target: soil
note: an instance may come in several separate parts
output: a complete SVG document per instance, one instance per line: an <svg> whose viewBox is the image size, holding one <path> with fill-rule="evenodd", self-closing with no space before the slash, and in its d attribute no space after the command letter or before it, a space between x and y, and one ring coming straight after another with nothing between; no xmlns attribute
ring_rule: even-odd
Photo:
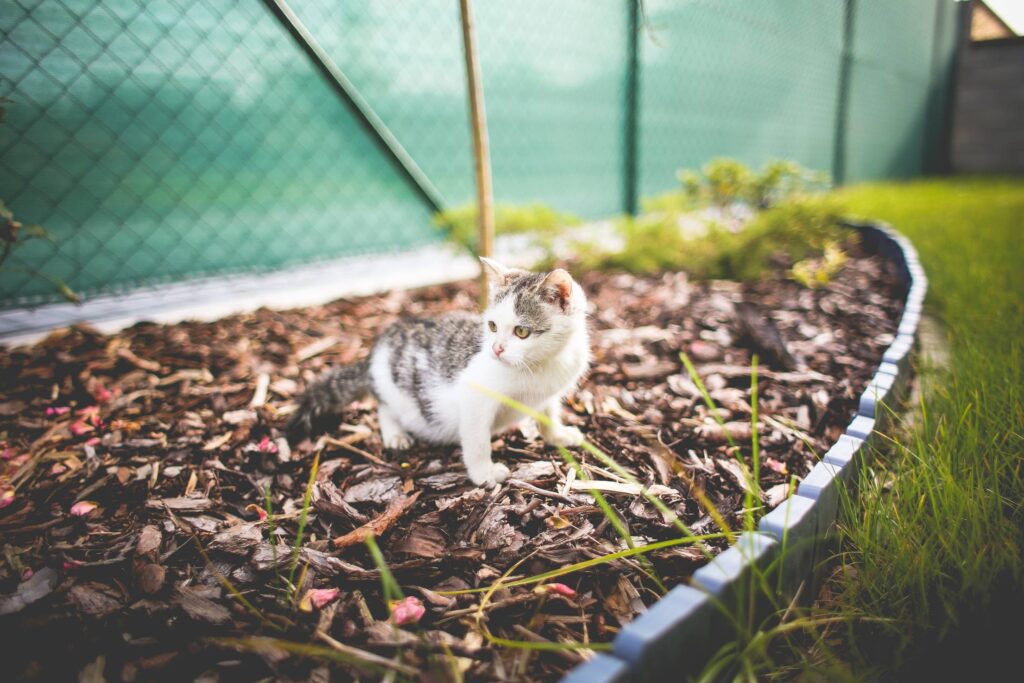
<svg viewBox="0 0 1024 683"><path fill-rule="evenodd" d="M584 450L572 449L580 475L527 424L494 439L494 455L513 469L512 480L491 491L467 483L456 447L417 446L400 454L382 450L372 400L350 405L326 439L289 448L281 434L298 393L319 371L364 356L374 335L400 314L423 315L475 307L476 285L464 282L285 311L260 310L210 323L139 324L111 336L81 326L58 332L39 344L0 351L0 544L0 628L5 648L5 678L32 680L348 680L378 680L389 670L400 678L488 680L555 680L591 653L551 644L604 643L662 593L650 570L668 587L684 581L727 543L707 506L712 505L732 529L741 528L749 512L742 463L750 464L753 429L760 444L759 486L750 498L756 518L780 503L844 429L895 330L904 292L884 260L860 253L827 286L808 290L779 273L754 284L690 283L684 273L645 277L593 273L582 280L592 306L593 370L567 402L564 417L670 509L693 534L716 537L595 565L547 581L482 593L443 594L527 577L628 548L587 487L599 486L635 546L677 538L682 533L629 482ZM365 539L371 532L401 590L426 608L422 616L407 600L397 611L411 622L398 626ZM682 351L692 359L725 425L715 420L679 358ZM751 425L751 356L759 351L757 424ZM304 524L303 507L317 449L320 455ZM292 546L301 525L305 530L294 571Z"/></svg>

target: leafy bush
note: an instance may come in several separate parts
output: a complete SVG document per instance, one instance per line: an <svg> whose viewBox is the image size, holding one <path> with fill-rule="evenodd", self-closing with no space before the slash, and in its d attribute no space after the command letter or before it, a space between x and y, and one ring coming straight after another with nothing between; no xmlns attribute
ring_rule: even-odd
<svg viewBox="0 0 1024 683"><path fill-rule="evenodd" d="M705 165L701 172L682 170L677 174L683 189L677 204L695 206L713 206L724 210L740 202L759 209L768 208L805 192L822 189L828 182L828 174L807 170L795 162L786 160L773 160L766 163L759 171L755 172L737 160L729 158L715 158ZM662 195L657 204L668 207L667 195Z"/></svg>
<svg viewBox="0 0 1024 683"><path fill-rule="evenodd" d="M656 196L641 198L640 202L641 208L644 213L660 213L677 214L695 210L699 207L692 197L685 193L677 190L673 190Z"/></svg>
<svg viewBox="0 0 1024 683"><path fill-rule="evenodd" d="M525 206L505 205L500 204L495 207L495 235L520 234L529 234L539 240L549 241L560 233L563 228L580 224L580 219L572 214L564 213L542 204L533 204ZM474 254L478 253L478 212L475 204L468 204L434 214L433 222L436 226L448 232L449 238L463 246Z"/></svg>
<svg viewBox="0 0 1024 683"><path fill-rule="evenodd" d="M840 246L851 238L851 233L838 226L838 214L832 203L819 198L805 198L791 201L757 214L737 233L711 223L705 235L693 238L684 237L675 216L655 216L621 219L617 227L623 240L622 250L612 252L587 244L574 244L579 269L623 270L636 273L649 273L672 270L684 270L697 279L733 279L743 281L756 279L772 268L790 268L799 262L810 259L828 259L828 266L820 276L816 271L813 278L828 277L841 257Z"/></svg>

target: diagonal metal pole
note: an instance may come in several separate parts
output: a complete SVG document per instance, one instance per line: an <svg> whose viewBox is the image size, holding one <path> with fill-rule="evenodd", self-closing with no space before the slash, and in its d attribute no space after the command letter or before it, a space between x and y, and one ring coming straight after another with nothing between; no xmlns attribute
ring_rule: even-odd
<svg viewBox="0 0 1024 683"><path fill-rule="evenodd" d="M262 0L268 8L286 29L334 91L353 111L410 182L417 193L434 211L441 211L446 203L441 194L396 137L363 97L355 86L334 62L298 17L285 0Z"/></svg>

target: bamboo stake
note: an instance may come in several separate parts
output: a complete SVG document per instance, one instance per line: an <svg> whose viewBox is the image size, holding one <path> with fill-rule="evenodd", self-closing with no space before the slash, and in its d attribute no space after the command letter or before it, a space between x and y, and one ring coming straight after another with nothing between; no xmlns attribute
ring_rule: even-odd
<svg viewBox="0 0 1024 683"><path fill-rule="evenodd" d="M489 147L483 91L476 48L475 31L470 0L460 0L461 20L468 90L470 101L470 121L473 139L477 194L479 236L478 255L486 257L492 256L494 236L494 215ZM480 282L480 303L482 309L487 303L487 284L486 275L481 267Z"/></svg>

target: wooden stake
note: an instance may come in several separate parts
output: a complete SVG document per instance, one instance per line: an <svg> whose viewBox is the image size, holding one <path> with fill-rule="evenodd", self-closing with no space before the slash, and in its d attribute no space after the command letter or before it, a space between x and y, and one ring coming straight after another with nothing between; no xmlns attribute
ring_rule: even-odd
<svg viewBox="0 0 1024 683"><path fill-rule="evenodd" d="M483 90L477 56L474 25L470 0L460 0L461 20L468 90L470 101L470 121L473 139L476 180L479 236L478 255L486 257L492 257L494 236L494 213L489 146ZM480 282L480 297L481 309L487 305L487 283L485 271L481 267Z"/></svg>

